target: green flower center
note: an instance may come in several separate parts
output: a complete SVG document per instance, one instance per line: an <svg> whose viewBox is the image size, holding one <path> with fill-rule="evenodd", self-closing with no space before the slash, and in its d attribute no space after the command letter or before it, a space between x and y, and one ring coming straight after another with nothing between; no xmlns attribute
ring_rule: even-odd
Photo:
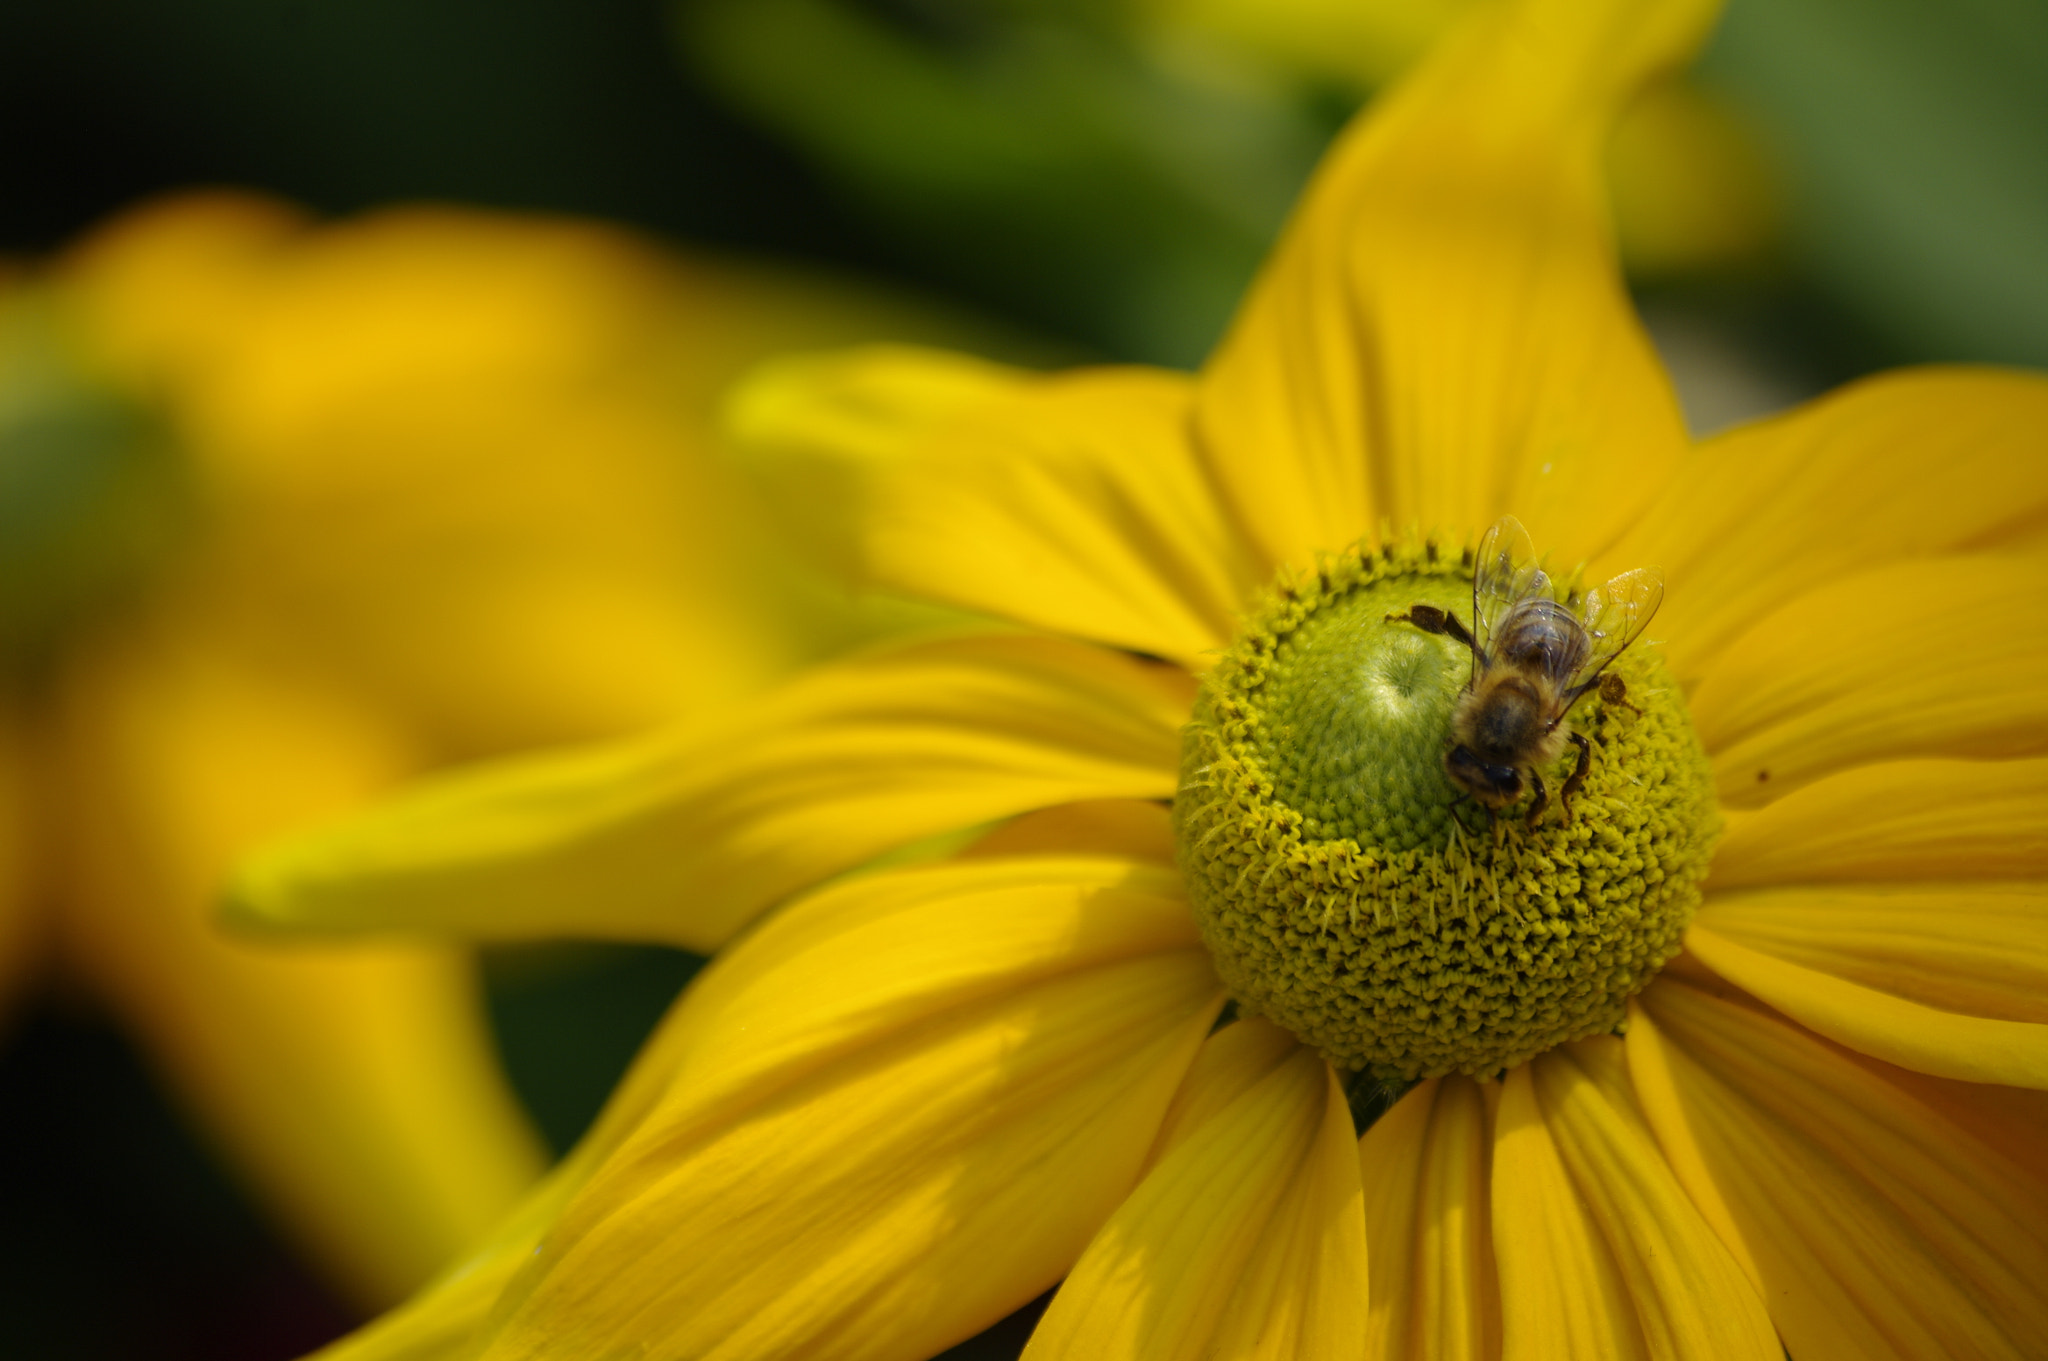
<svg viewBox="0 0 2048 1361"><path fill-rule="evenodd" d="M1677 689L1652 645L1631 646L1608 669L1626 683L1629 708L1589 692L1569 711L1570 728L1590 740L1591 763L1566 820L1559 796L1578 759L1574 748L1536 769L1553 793L1536 826L1528 827L1529 796L1491 815L1446 775L1456 699L1472 674L1471 652L1460 642L1387 617L1427 603L1470 619L1472 566L1428 543L1349 550L1306 579L1283 579L1202 685L1184 742L1175 824L1180 859L1202 935L1238 1005L1286 1027L1340 1068L1386 1079L1496 1073L1566 1041L1619 1028L1627 1001L1679 950L1720 825L1709 770Z"/></svg>

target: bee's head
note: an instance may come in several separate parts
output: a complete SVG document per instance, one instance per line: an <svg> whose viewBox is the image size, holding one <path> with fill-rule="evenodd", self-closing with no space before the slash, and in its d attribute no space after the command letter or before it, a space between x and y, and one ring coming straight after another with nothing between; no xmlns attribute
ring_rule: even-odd
<svg viewBox="0 0 2048 1361"><path fill-rule="evenodd" d="M1451 780L1488 808L1502 808L1520 798L1523 792L1523 780L1516 767L1490 764L1479 759L1463 743L1453 746L1445 757L1445 769Z"/></svg>

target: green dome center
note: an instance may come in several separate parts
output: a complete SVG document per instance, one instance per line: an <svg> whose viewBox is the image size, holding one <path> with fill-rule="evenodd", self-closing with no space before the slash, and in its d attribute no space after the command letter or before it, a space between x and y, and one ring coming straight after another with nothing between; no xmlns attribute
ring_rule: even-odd
<svg viewBox="0 0 2048 1361"><path fill-rule="evenodd" d="M1591 741L1591 763L1567 823L1556 795L1534 828L1525 825L1528 798L1494 815L1463 796L1445 771L1456 701L1471 675L1471 652L1455 640L1388 617L1425 603L1471 617L1471 565L1429 544L1344 553L1311 578L1282 582L1203 684L1187 733L1175 819L1180 858L1202 934L1239 1005L1288 1028L1340 1068L1390 1078L1496 1073L1560 1043L1618 1028L1628 999L1680 948L1719 825L1709 770L1676 688L1652 646L1638 643L1612 663L1638 713L1589 693L1570 710L1570 727ZM1569 746L1560 760L1537 769L1553 791L1561 790L1578 756Z"/></svg>

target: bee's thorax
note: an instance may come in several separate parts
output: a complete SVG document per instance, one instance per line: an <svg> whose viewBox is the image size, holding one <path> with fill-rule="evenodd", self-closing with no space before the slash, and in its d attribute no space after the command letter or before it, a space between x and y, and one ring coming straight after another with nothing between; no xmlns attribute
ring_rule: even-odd
<svg viewBox="0 0 2048 1361"><path fill-rule="evenodd" d="M1487 764L1510 767L1553 760L1564 743L1562 724L1554 719L1556 700L1553 687L1540 679L1496 672L1481 678L1479 685L1461 695L1454 716L1453 729L1460 742Z"/></svg>
<svg viewBox="0 0 2048 1361"><path fill-rule="evenodd" d="M1568 607L1546 597L1524 601L1511 608L1496 627L1491 655L1495 666L1561 678L1572 676L1586 659L1592 647L1585 627Z"/></svg>

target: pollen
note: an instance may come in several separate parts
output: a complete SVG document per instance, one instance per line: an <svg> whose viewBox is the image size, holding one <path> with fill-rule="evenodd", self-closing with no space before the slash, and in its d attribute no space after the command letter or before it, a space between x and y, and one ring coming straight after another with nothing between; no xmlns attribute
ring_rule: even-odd
<svg viewBox="0 0 2048 1361"><path fill-rule="evenodd" d="M1555 800L1533 827L1526 825L1527 798L1493 815L1462 795L1445 772L1455 702L1473 667L1465 645L1386 617L1425 603L1471 618L1470 556L1424 541L1353 549L1276 583L1202 686L1185 738L1174 812L1177 851L1202 935L1239 1007L1283 1025L1339 1068L1387 1079L1496 1074L1565 1041L1620 1030L1627 1000L1679 951L1720 824L1709 769L1678 690L1652 644L1639 641L1612 664L1635 710L1588 693L1567 719L1591 744L1591 765L1568 822ZM1570 748L1542 777L1561 789L1577 756Z"/></svg>

